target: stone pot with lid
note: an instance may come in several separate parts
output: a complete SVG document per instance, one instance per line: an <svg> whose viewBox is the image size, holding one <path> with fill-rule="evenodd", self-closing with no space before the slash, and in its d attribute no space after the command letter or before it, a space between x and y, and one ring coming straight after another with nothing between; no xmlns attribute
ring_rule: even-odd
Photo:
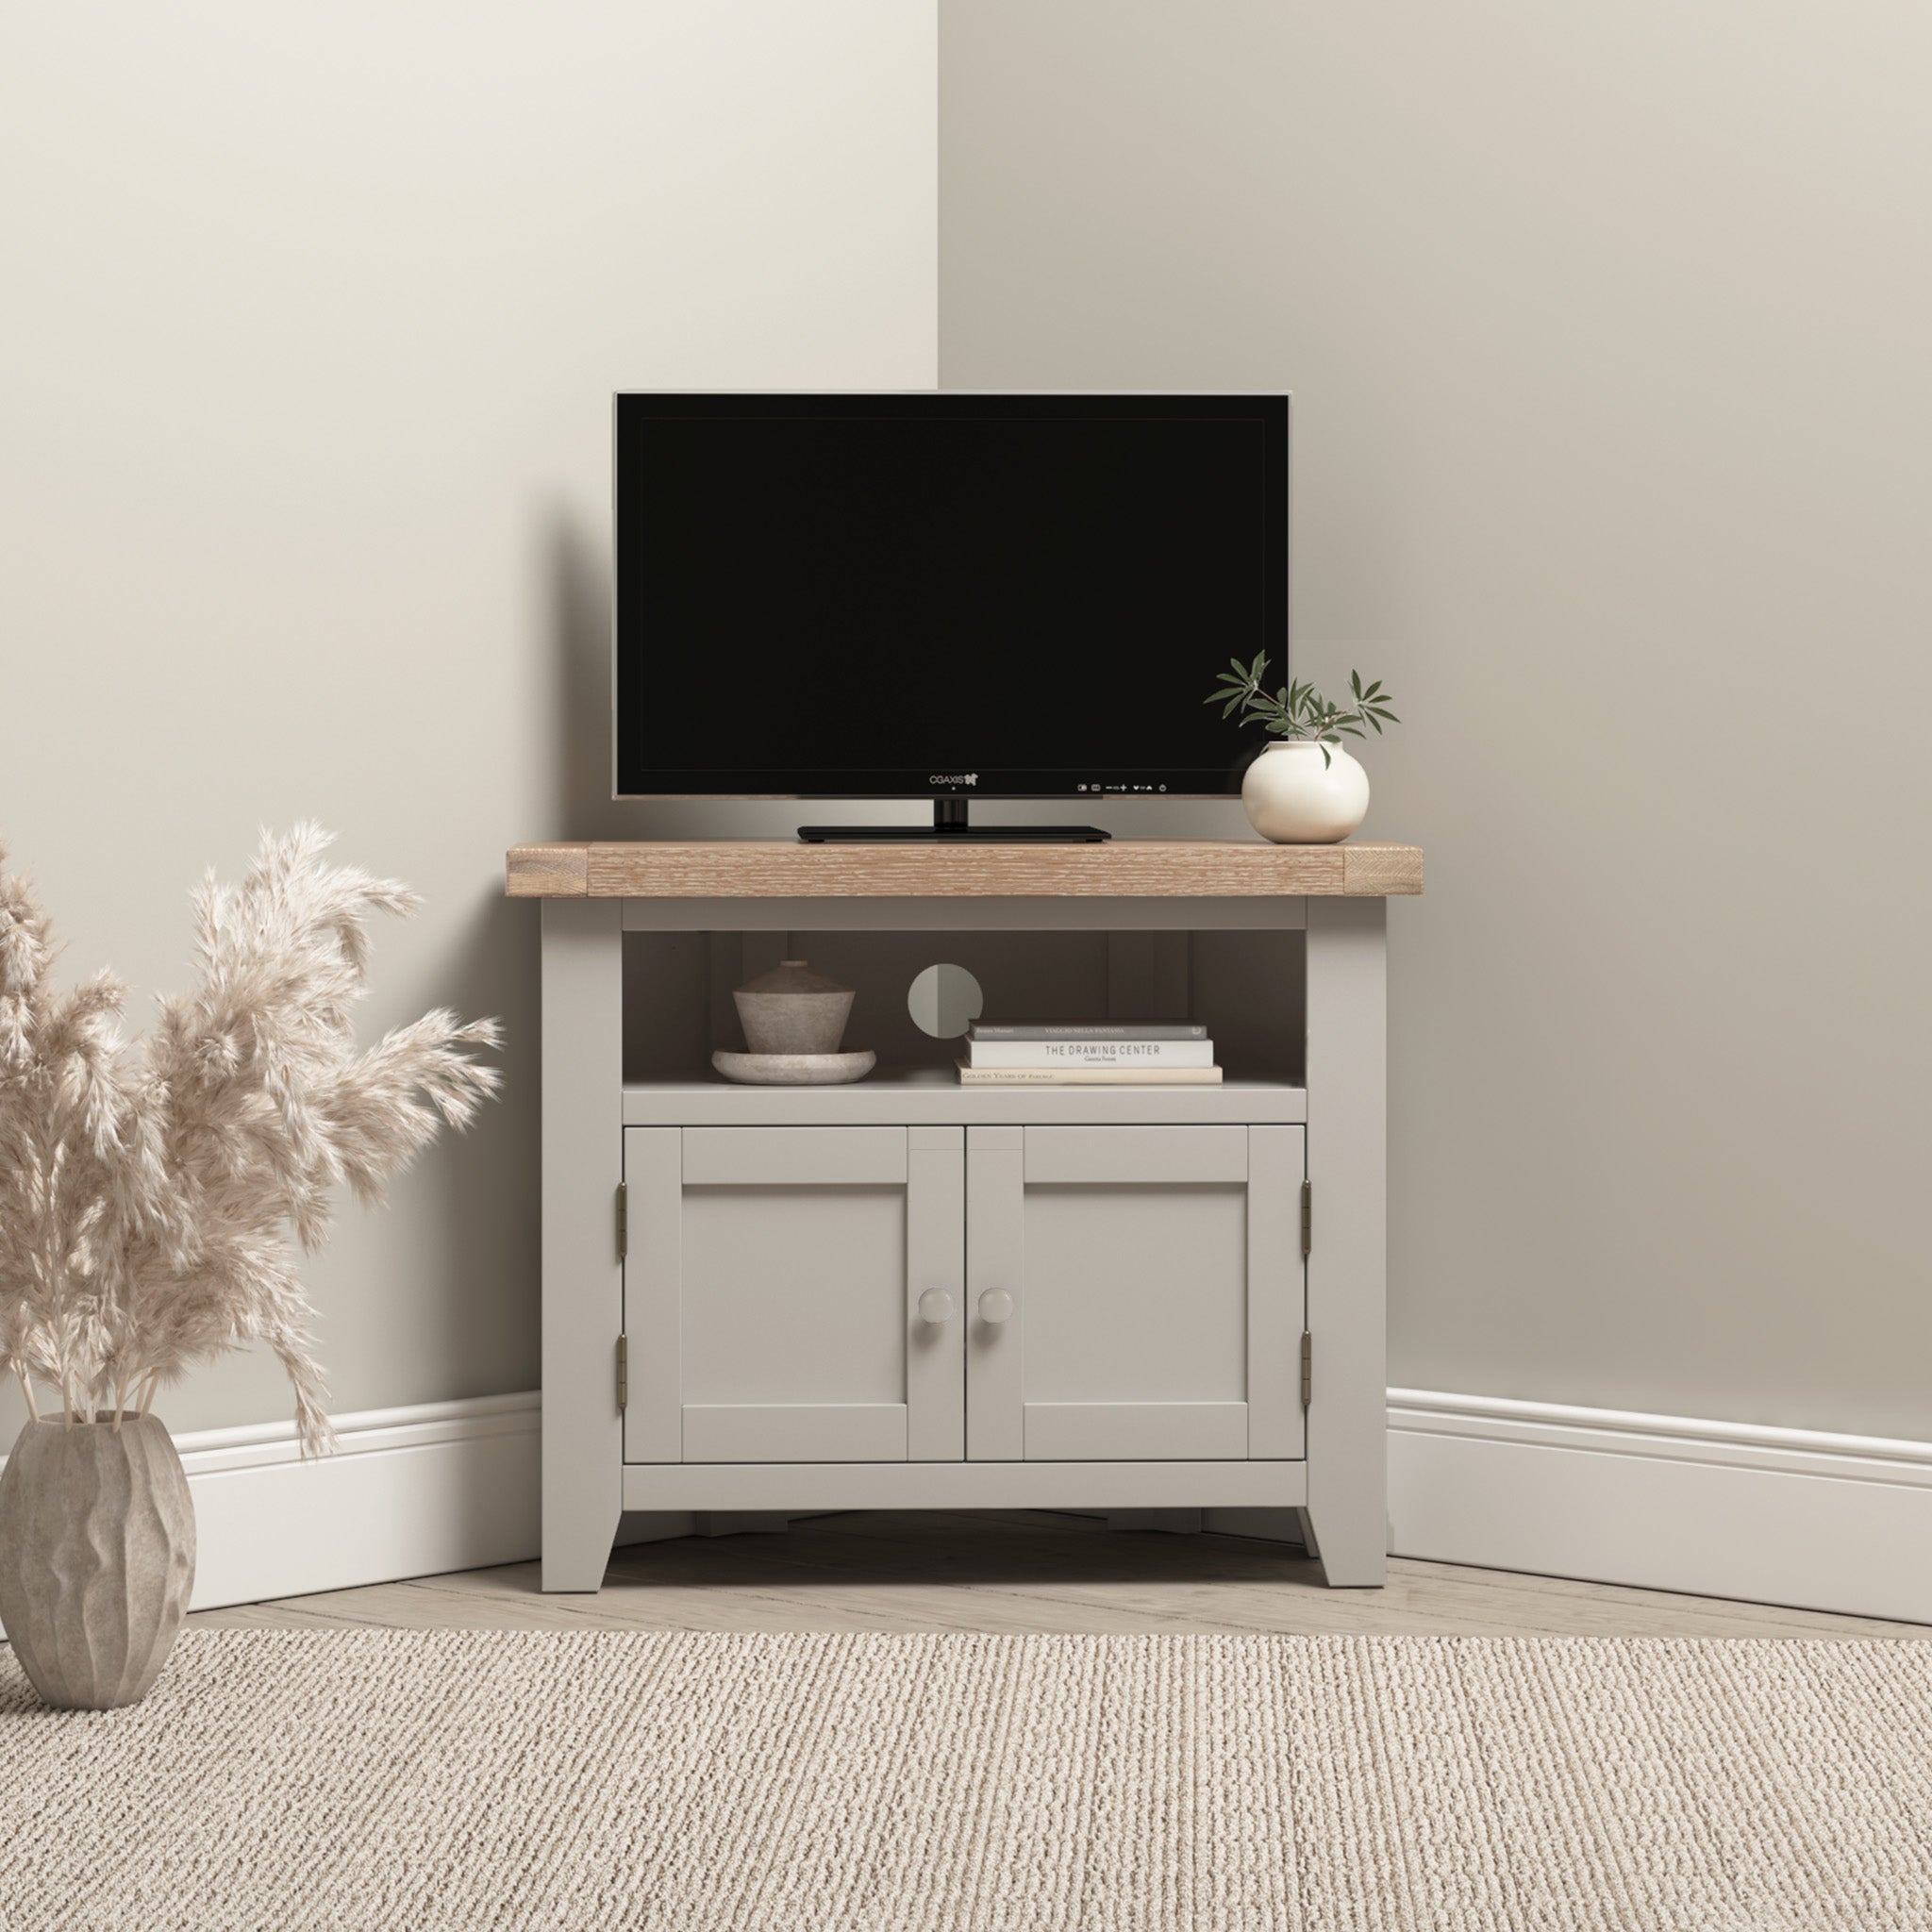
<svg viewBox="0 0 1932 1932"><path fill-rule="evenodd" d="M855 997L854 990L811 970L805 960L786 960L736 990L733 994L749 1051L756 1054L826 1055L838 1053Z"/></svg>

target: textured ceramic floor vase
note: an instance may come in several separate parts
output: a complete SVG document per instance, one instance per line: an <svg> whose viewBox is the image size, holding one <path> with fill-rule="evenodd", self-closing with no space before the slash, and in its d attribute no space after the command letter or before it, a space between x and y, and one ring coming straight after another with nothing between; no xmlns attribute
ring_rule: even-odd
<svg viewBox="0 0 1932 1932"><path fill-rule="evenodd" d="M1322 745L1313 741L1285 741L1272 743L1250 763L1241 784L1241 799L1252 825L1266 839L1279 843L1323 843L1343 841L1361 824L1368 808L1371 790L1365 770L1345 749L1330 745L1325 763Z"/></svg>
<svg viewBox="0 0 1932 1932"><path fill-rule="evenodd" d="M195 1518L185 1472L165 1426L155 1417L128 1415L117 1430L112 1421L70 1425L58 1417L27 1422L0 1472L0 1617L19 1662L42 1700L58 1707L105 1709L137 1702L147 1692L171 1651L188 1606L195 1566Z"/></svg>
<svg viewBox="0 0 1932 1932"><path fill-rule="evenodd" d="M760 1055L829 1055L838 1052L854 1001L854 990L811 970L804 960L787 960L738 988L733 994L749 1051Z"/></svg>

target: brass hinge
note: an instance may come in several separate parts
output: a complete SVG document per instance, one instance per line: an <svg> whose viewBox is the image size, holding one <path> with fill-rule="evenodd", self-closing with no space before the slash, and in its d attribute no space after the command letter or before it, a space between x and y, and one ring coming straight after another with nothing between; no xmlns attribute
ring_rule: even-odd
<svg viewBox="0 0 1932 1932"><path fill-rule="evenodd" d="M617 1342L617 1405L621 1411L627 1408L627 1335L620 1334Z"/></svg>
<svg viewBox="0 0 1932 1932"><path fill-rule="evenodd" d="M1312 1345L1310 1333L1304 1331L1301 1338L1301 1404L1305 1410L1310 1406L1312 1384Z"/></svg>
<svg viewBox="0 0 1932 1932"><path fill-rule="evenodd" d="M622 1259L627 1257L627 1183L619 1183L616 1192L616 1234L618 1257Z"/></svg>
<svg viewBox="0 0 1932 1932"><path fill-rule="evenodd" d="M1301 1190L1301 1253L1305 1259L1311 1254L1311 1207L1312 1182L1305 1180Z"/></svg>

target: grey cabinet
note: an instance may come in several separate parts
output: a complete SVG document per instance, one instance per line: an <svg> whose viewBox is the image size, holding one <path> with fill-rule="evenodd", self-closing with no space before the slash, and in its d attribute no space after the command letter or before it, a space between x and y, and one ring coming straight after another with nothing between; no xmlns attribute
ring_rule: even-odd
<svg viewBox="0 0 1932 1932"><path fill-rule="evenodd" d="M1305 1291L1298 1208L1304 1166L1303 1128L1290 1125L990 1126L967 1129L968 1458L979 1461L1163 1461L1299 1458L1304 1451L1299 1370Z"/></svg>
<svg viewBox="0 0 1932 1932"><path fill-rule="evenodd" d="M1387 1407L1384 1319L1386 895L1420 890L1420 855L1409 848L1124 840L1109 847L872 849L734 841L522 847L510 855L510 891L541 899L543 1588L596 1590L621 1513L654 1535L683 1535L707 1512L793 1513L859 1508L1235 1511L1255 1534L1282 1534L1298 1512L1332 1584L1374 1585L1385 1574ZM1000 1011L1199 1021L1216 1042L1222 1084L983 1088L958 1081L953 1044L917 1038L902 1014L909 974L936 960L968 964ZM849 1088L737 1088L710 1073L711 1050L738 1043L732 988L785 956L820 959L858 989L852 1041L881 1051L875 1073Z"/></svg>
<svg viewBox="0 0 1932 1932"><path fill-rule="evenodd" d="M1043 1462L1292 1459L1303 1454L1298 1373L1304 1288L1296 1215L1304 1151L1298 1125L631 1128L625 1135L629 1239L624 1281L629 1370L624 1455L629 1463Z"/></svg>
<svg viewBox="0 0 1932 1932"><path fill-rule="evenodd" d="M963 1453L963 1129L939 1126L634 1128L625 1133L629 1236L624 1291L630 1391L625 1420L625 1460L633 1463L825 1463L958 1459Z"/></svg>

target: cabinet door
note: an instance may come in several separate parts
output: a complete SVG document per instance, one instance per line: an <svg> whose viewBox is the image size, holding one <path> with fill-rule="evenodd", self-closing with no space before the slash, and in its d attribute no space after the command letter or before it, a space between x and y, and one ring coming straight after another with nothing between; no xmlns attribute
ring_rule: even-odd
<svg viewBox="0 0 1932 1932"><path fill-rule="evenodd" d="M974 1460L1141 1460L1299 1458L1305 1451L1299 1391L1304 1294L1299 1210L1305 1155L1300 1126L977 1127L968 1131L968 1456Z"/></svg>
<svg viewBox="0 0 1932 1932"><path fill-rule="evenodd" d="M625 1133L629 1236L624 1280L630 1391L625 1417L625 1459L637 1462L887 1461L959 1458L963 1453L963 1134L960 1128L634 1128Z"/></svg>

